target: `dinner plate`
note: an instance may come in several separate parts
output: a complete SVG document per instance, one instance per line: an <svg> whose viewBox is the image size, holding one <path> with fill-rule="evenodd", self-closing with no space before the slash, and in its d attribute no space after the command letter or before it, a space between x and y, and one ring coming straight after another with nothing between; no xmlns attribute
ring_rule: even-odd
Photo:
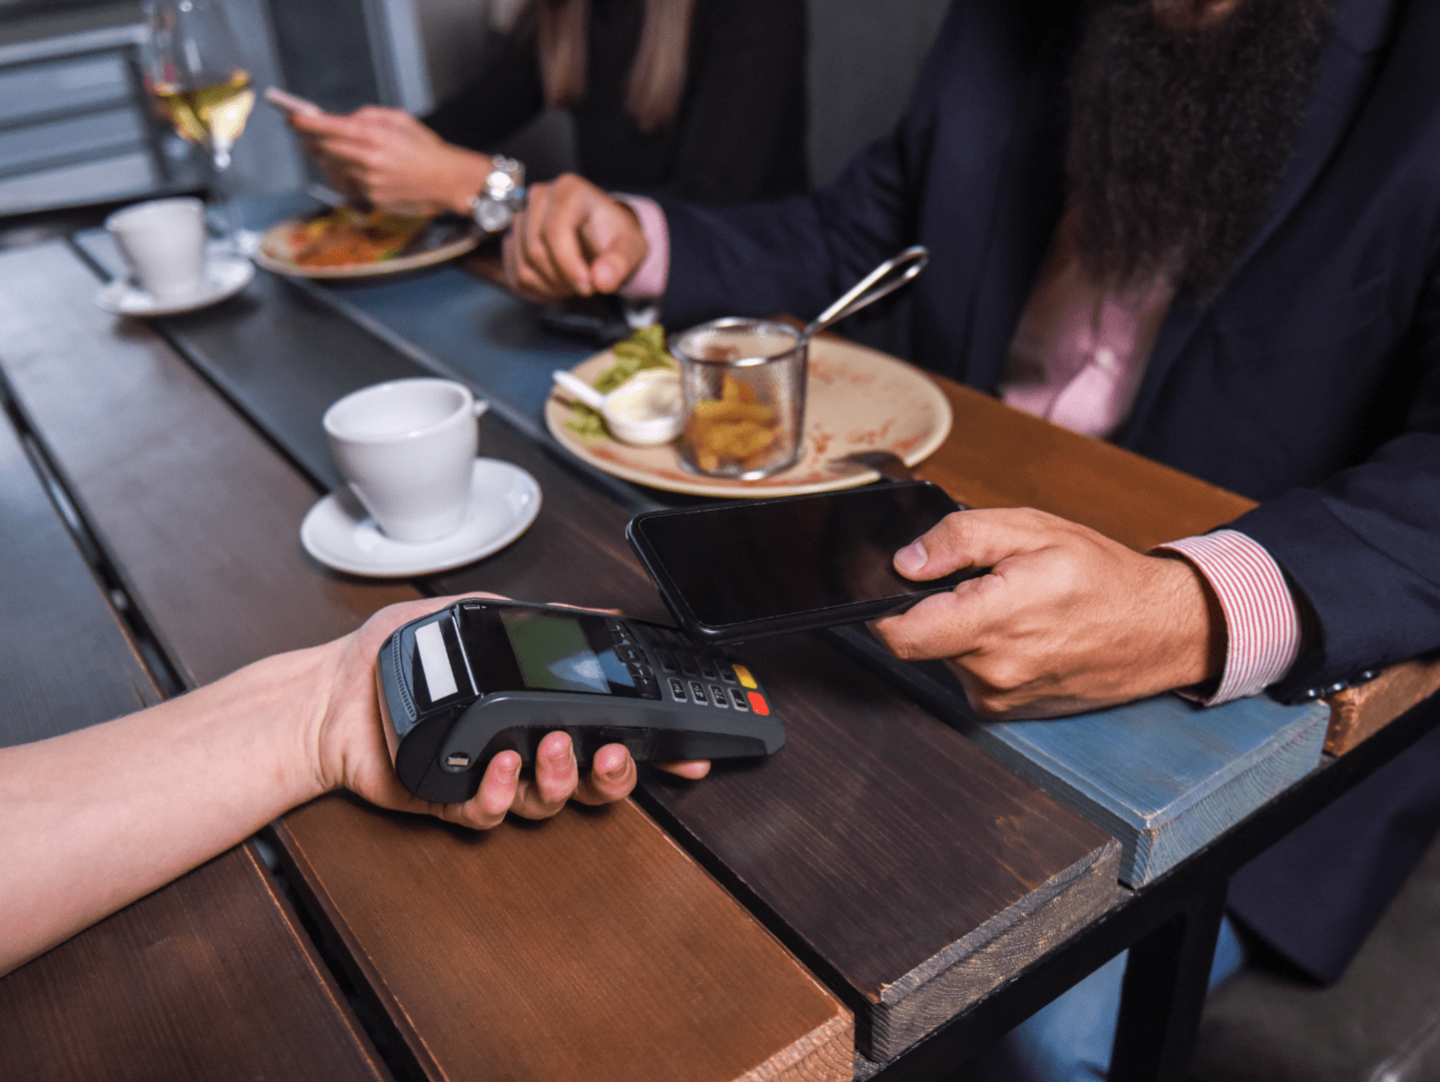
<svg viewBox="0 0 1440 1082"><path fill-rule="evenodd" d="M419 543L400 542L383 535L348 487L325 496L307 514L299 531L304 548L314 559L336 570L369 577L401 577L438 572L471 563L508 546L532 524L541 507L541 492L537 480L515 464L481 457L474 464L469 505L460 529L439 541Z"/></svg>
<svg viewBox="0 0 1440 1082"><path fill-rule="evenodd" d="M307 266L295 262L290 236L294 229L304 224L306 219L292 218L275 224L264 232L252 257L259 266L276 274L317 279L336 279L359 278L400 273L439 264L467 253L477 247L483 237L476 231L472 231L451 242L416 253L385 260L330 266Z"/></svg>
<svg viewBox="0 0 1440 1082"><path fill-rule="evenodd" d="M877 479L877 472L862 467L831 465L836 458L863 450L889 450L913 466L934 452L946 438L953 420L949 402L934 382L919 369L880 352L837 339L820 338L810 344L803 457L794 467L752 482L694 474L682 464L676 445L644 448L625 445L607 437L583 437L565 426L576 416L567 397L553 392L545 406L545 421L553 437L571 453L606 473L662 490L707 496L754 498L812 493L857 486ZM585 360L571 371L590 383L615 361L608 350Z"/></svg>
<svg viewBox="0 0 1440 1082"><path fill-rule="evenodd" d="M206 282L201 291L181 301L161 302L126 278L117 278L104 287L95 298L99 307L114 314L136 317L152 317L178 314L197 310L220 302L240 292L254 278L255 268L249 259L236 256L210 256L206 262Z"/></svg>

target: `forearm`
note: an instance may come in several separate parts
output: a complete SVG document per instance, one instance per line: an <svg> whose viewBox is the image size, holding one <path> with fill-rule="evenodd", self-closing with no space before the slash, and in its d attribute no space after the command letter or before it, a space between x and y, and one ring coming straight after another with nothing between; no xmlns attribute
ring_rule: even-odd
<svg viewBox="0 0 1440 1082"><path fill-rule="evenodd" d="M428 195L456 214L467 215L471 212L471 200L480 193L494 167L491 155L447 144L437 153L427 173L417 181L417 193Z"/></svg>
<svg viewBox="0 0 1440 1082"><path fill-rule="evenodd" d="M0 972L5 972L245 839L284 811L322 792L313 751L337 652L332 644L262 660L220 681L146 711L52 739L0 751L0 922L7 931L0 944Z"/></svg>

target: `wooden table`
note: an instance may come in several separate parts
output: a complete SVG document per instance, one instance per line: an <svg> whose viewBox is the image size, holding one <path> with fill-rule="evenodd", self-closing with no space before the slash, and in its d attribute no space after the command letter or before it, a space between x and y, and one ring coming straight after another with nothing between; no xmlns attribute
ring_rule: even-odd
<svg viewBox="0 0 1440 1082"><path fill-rule="evenodd" d="M729 887L839 992L843 1006L633 803L475 837L331 797L290 814L275 830L285 860L338 963L375 1008L383 1041L430 1077L485 1077L503 1062L516 1077L673 1078L726 1078L784 1069L799 1077L848 1077L853 1073L850 1007L861 1012L863 1046L891 1055L1114 903L1117 845L816 640L787 645L787 663L767 683L790 724L791 748L764 767L734 767L696 791L731 792L729 816L766 838L773 883ZM243 407L243 419L146 327L115 322L92 307L97 280L66 247L52 244L0 259L4 369L158 643L185 684L211 679L260 654L333 635L414 588L349 580L318 569L298 552L297 525L331 469L316 424L322 407L352 386L413 371L408 360L272 278L230 311L171 321L197 365ZM623 544L624 508L514 431L486 422L486 450L522 464L542 481L547 509L521 544L427 589L481 588L659 613L658 599ZM745 791L763 771L784 782L760 805ZM310 329L287 350L276 348L300 324Z"/></svg>
<svg viewBox="0 0 1440 1082"><path fill-rule="evenodd" d="M30 1079L147 1079L197 1077L238 1082L266 1076L378 1081L390 1077L271 874L248 845L233 850L97 925L0 981L0 1038L6 1077ZM9 745L59 735L158 702L161 696L118 612L93 573L98 553L79 551L43 483L44 466L33 443L27 451L9 417L0 417L0 610L5 662L0 667L0 744ZM0 384L0 400L14 411Z"/></svg>
<svg viewBox="0 0 1440 1082"><path fill-rule="evenodd" d="M693 804L696 830L677 825L659 782L645 786L649 806L744 898L748 882L775 881L776 869L792 893L750 906L812 969L825 974L840 969L833 985L857 1012L861 1053L885 1061L1032 959L1046 943L1109 906L1114 899L1115 851L1100 832L1070 835L1071 826L1046 818L1057 809L891 693L877 699L876 683L832 671L845 662L812 643L813 663L796 679L790 750L766 767L764 795L774 803L728 787L730 767L696 790L717 801L701 829L702 806ZM250 415L326 484L340 483L316 421L327 404L357 384L379 377L370 364L385 364L391 377L419 372L331 310L332 298L308 288L272 282L266 306L247 318L196 320L169 330L187 354ZM589 541L576 552L572 524L555 524L545 514L529 536L546 538L542 544L518 545L432 586L441 591L484 589L525 597L617 605L641 615L664 616L648 580L621 539L629 510L587 484L576 485L568 455L559 471L507 426L485 427L485 447L524 465L538 476L553 507L563 492L564 515L585 522ZM777 786L785 763L796 763L798 712L823 694L860 744L888 751L891 761L866 790L850 784L845 808L813 804L816 786L810 779L854 775L854 755L825 731L817 762L800 766L795 790ZM798 864L782 851L742 851L721 857L724 841L762 812L805 826L810 836L836 851L834 865ZM317 322L311 337L344 364L319 364L312 355L298 379L294 359L283 351L249 349L266 340L278 310L288 327L303 317ZM865 934L817 954L836 934L830 927L837 900L874 915ZM890 785L890 774L930 768L944 754L951 764L933 781L933 792L913 785L909 791ZM978 863L956 863L951 876L936 873L953 861L954 837L992 840ZM942 834L918 839L910 825L939 815ZM1015 860L1013 845L1019 842L1038 854L1034 865ZM888 861L858 884L849 869ZM965 797L989 789L1002 804L988 806ZM1023 823L1017 835L996 835L995 824ZM958 902L968 887L974 908ZM556 552L571 554L557 567Z"/></svg>
<svg viewBox="0 0 1440 1082"><path fill-rule="evenodd" d="M827 640L798 635L767 646L760 665L791 732L786 752L764 763L725 767L699 786L647 777L638 798L683 850L635 802L474 836L332 796L287 815L273 835L330 960L355 987L383 1053L404 1073L437 1077L631 1078L828 1077L941 1077L964 1055L1123 948L1143 939L1164 992L1163 1054L1116 1065L1136 1077L1169 1071L1184 1051L1196 969L1209 961L1205 935L1173 935L1174 920L1202 929L1219 916L1213 893L1197 898L1194 882L1211 866L1228 868L1285 825L1271 816L1138 893L1117 887L1118 844L998 764L883 678L856 667ZM135 624L182 686L214 678L258 655L343 633L379 605L424 591L480 589L660 614L657 597L625 547L620 527L644 494L600 480L497 418L484 423L485 453L517 462L541 480L546 506L532 531L502 554L416 585L372 583L327 573L298 551L299 517L336 478L317 421L327 403L357 385L418 372L419 351L393 349L342 315L333 300L264 276L230 305L150 327L110 320L90 304L100 282L69 248L55 243L0 257L0 366L137 614ZM1316 807L1334 795L1323 787L1307 791ZM1354 783L1328 773L1331 790Z"/></svg>

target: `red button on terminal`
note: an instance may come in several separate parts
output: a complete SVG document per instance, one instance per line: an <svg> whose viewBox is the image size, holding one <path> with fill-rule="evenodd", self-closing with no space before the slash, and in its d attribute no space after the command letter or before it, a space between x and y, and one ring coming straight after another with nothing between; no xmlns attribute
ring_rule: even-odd
<svg viewBox="0 0 1440 1082"><path fill-rule="evenodd" d="M747 697L753 711L757 714L763 716L767 716L770 712L768 704L762 695L757 691L748 691Z"/></svg>

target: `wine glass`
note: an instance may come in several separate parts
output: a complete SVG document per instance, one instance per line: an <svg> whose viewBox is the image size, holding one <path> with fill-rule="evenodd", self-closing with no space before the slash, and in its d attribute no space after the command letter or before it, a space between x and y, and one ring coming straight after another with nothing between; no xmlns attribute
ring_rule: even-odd
<svg viewBox="0 0 1440 1082"><path fill-rule="evenodd" d="M148 32L142 52L145 84L159 111L181 137L207 148L211 155L215 178L214 212L225 244L242 255L254 250L256 237L239 229L229 189L231 150L245 128L256 97L220 0L147 0L143 8Z"/></svg>

